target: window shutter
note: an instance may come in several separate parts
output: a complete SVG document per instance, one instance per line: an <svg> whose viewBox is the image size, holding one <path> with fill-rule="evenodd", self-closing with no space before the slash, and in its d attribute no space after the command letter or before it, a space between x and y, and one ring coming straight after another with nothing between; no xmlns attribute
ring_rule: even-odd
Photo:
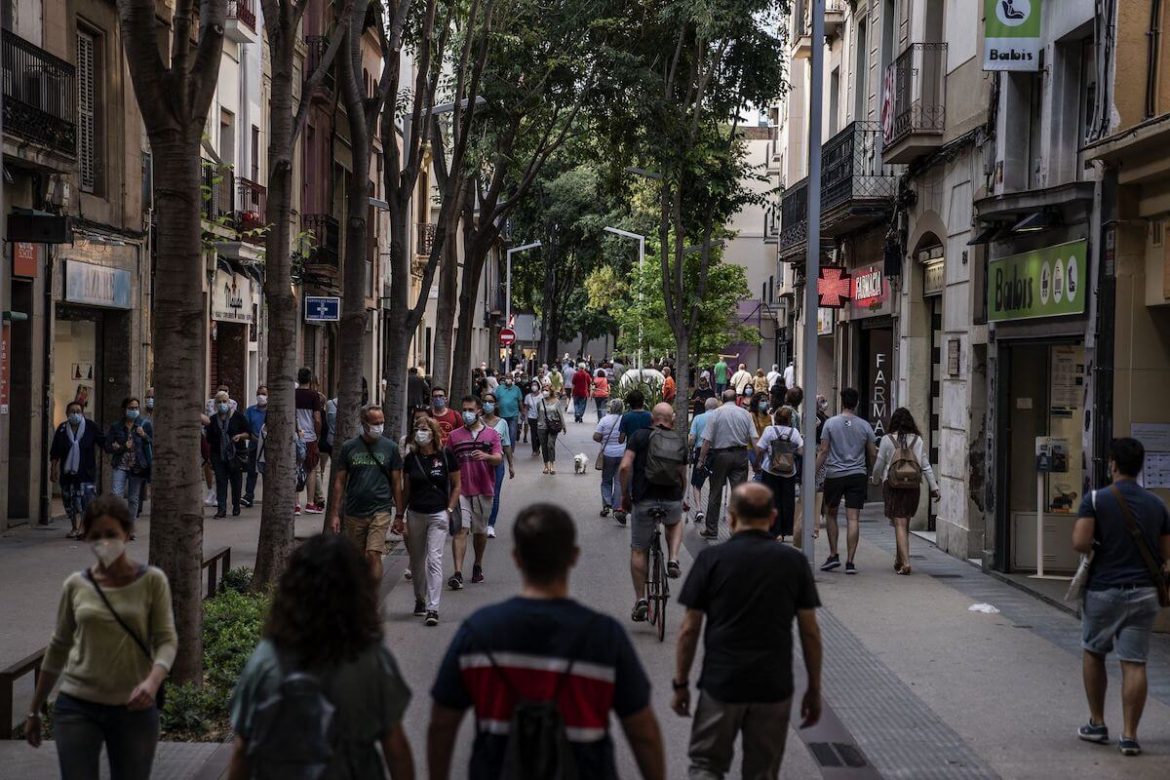
<svg viewBox="0 0 1170 780"><path fill-rule="evenodd" d="M80 186L83 191L92 192L96 184L96 140L95 57L96 41L94 36L80 30L77 35L78 132L78 157L80 176Z"/></svg>

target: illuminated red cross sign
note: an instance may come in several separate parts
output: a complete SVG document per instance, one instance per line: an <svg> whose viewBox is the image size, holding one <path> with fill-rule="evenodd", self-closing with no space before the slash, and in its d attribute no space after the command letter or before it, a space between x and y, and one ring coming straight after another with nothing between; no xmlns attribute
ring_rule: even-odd
<svg viewBox="0 0 1170 780"><path fill-rule="evenodd" d="M844 307L851 297L851 276L841 267L824 267L820 269L817 281L817 289L820 307L838 309Z"/></svg>

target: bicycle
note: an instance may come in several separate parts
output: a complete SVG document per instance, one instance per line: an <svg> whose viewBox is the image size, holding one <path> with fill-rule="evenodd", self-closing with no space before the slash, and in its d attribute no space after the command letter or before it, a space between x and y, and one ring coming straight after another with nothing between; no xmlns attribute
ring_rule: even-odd
<svg viewBox="0 0 1170 780"><path fill-rule="evenodd" d="M668 515L664 508L657 506L648 510L648 515L654 522L654 528L647 554L646 595L648 607L647 620L656 627L659 641L664 641L666 620L665 613L670 594L665 560L662 549L662 520Z"/></svg>

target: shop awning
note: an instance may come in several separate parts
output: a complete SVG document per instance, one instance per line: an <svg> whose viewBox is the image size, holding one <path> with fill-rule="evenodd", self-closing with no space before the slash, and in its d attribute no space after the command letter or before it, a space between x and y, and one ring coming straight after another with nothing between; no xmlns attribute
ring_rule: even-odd
<svg viewBox="0 0 1170 780"><path fill-rule="evenodd" d="M1003 227L999 224L993 224L986 227L966 243L969 246L984 244L991 242L1001 231Z"/></svg>

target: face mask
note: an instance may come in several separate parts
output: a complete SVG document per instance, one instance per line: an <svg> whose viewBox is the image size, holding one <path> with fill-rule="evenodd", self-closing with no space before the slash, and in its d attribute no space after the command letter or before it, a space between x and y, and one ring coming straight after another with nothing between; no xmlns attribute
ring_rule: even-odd
<svg viewBox="0 0 1170 780"><path fill-rule="evenodd" d="M256 399L257 401L257 405L262 407L267 405L268 399L267 395L257 395Z"/></svg>
<svg viewBox="0 0 1170 780"><path fill-rule="evenodd" d="M546 390L544 391L543 392L543 398L547 398L551 397L551 392L547 390Z"/></svg>
<svg viewBox="0 0 1170 780"><path fill-rule="evenodd" d="M152 396L146 399L145 404L147 409L152 410L155 405L155 400Z"/></svg>
<svg viewBox="0 0 1170 780"><path fill-rule="evenodd" d="M483 406L484 413L489 415L494 414L496 406L495 403L487 402Z"/></svg>
<svg viewBox="0 0 1170 780"><path fill-rule="evenodd" d="M366 428L369 435L374 436L382 436L384 429L384 424L379 424L375 425L367 425Z"/></svg>
<svg viewBox="0 0 1170 780"><path fill-rule="evenodd" d="M91 547L95 555L103 568L108 568L125 553L125 542L120 539L103 539L92 543Z"/></svg>
<svg viewBox="0 0 1170 780"><path fill-rule="evenodd" d="M83 415L79 413L74 413L69 415L69 422L75 427L80 426L83 420Z"/></svg>
<svg viewBox="0 0 1170 780"><path fill-rule="evenodd" d="M227 414L230 408L230 404L225 402L226 403L219 403L217 408L220 414Z"/></svg>
<svg viewBox="0 0 1170 780"><path fill-rule="evenodd" d="M446 408L447 402L445 398L438 397L433 399L433 405L436 410L442 410Z"/></svg>
<svg viewBox="0 0 1170 780"><path fill-rule="evenodd" d="M468 411L462 411L462 418L464 425L469 427L475 424L476 420L478 419L478 415L474 412Z"/></svg>
<svg viewBox="0 0 1170 780"><path fill-rule="evenodd" d="M139 415L139 410L135 409L130 409L126 411L126 417L131 420L136 419Z"/></svg>
<svg viewBox="0 0 1170 780"><path fill-rule="evenodd" d="M507 387L511 387L513 383L513 380L509 377L505 379L505 384Z"/></svg>
<svg viewBox="0 0 1170 780"><path fill-rule="evenodd" d="M425 430L421 429L415 431L415 441L422 445L429 444L432 440L432 434L430 430Z"/></svg>
<svg viewBox="0 0 1170 780"><path fill-rule="evenodd" d="M745 389L744 393L745 397L749 397L752 395L752 391L749 387L748 389Z"/></svg>

